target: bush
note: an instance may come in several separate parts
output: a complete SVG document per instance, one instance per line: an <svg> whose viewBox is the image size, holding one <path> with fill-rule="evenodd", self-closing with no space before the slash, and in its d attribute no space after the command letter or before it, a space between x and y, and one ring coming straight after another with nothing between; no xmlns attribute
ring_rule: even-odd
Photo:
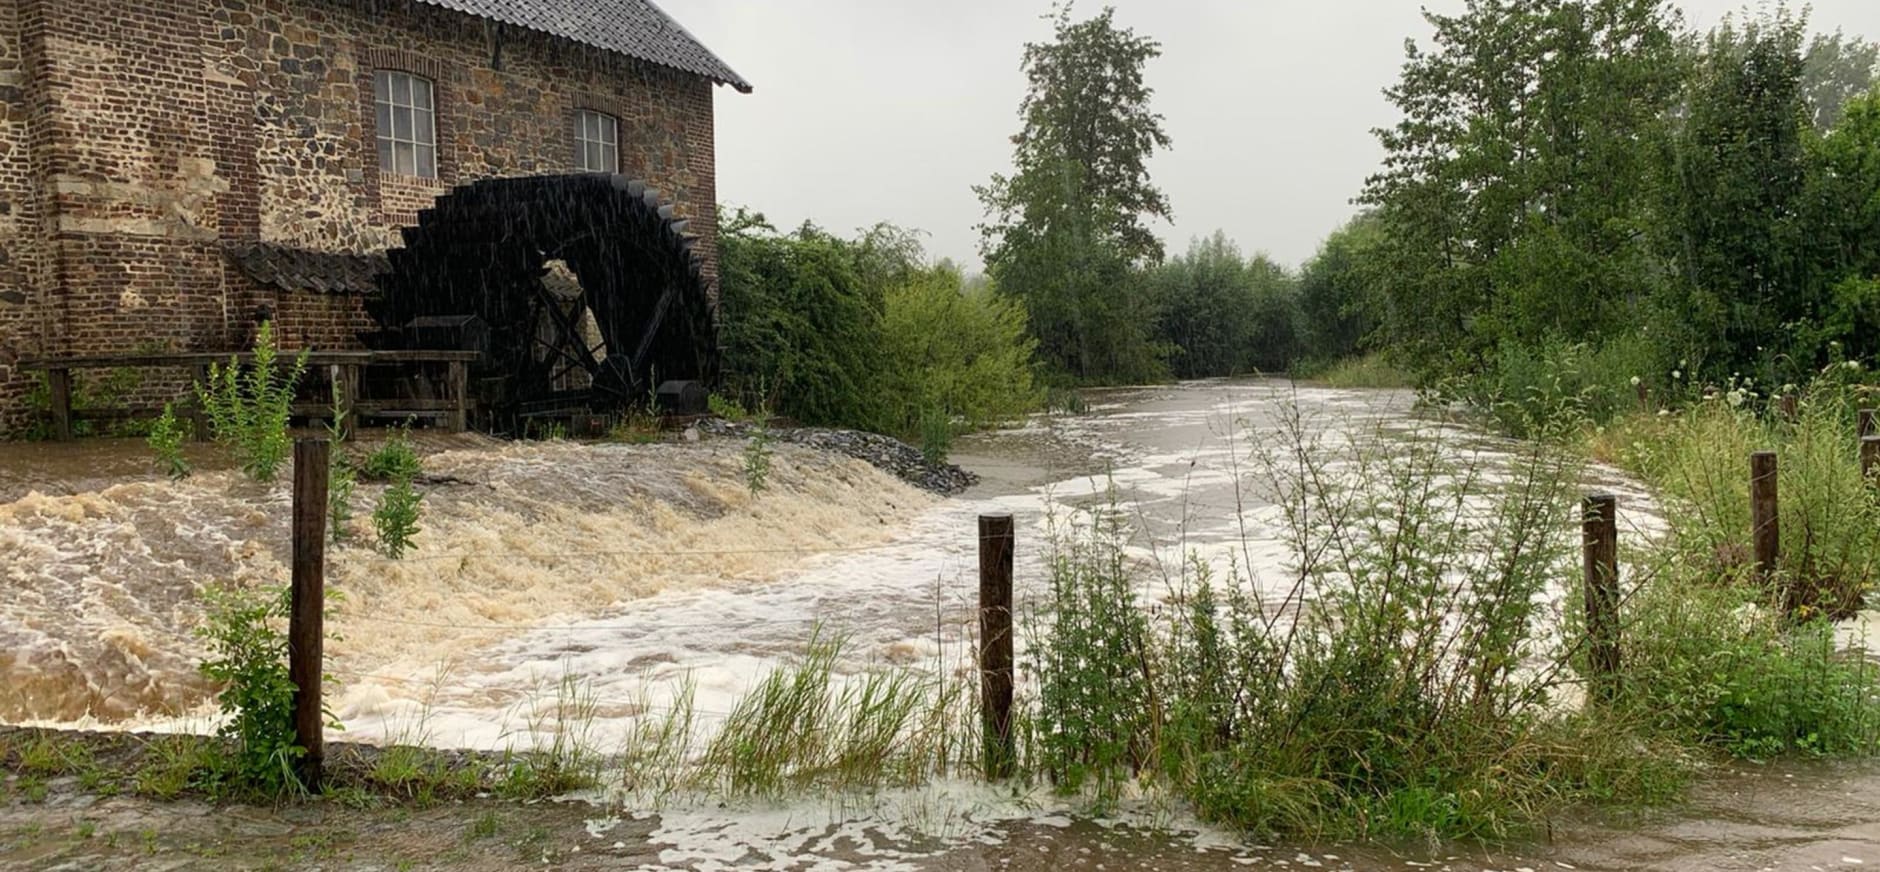
<svg viewBox="0 0 1880 872"><path fill-rule="evenodd" d="M172 405L166 404L162 414L152 426L146 442L156 456L159 464L172 480L180 480L190 475L192 469L183 454L182 446L187 437L186 428L175 416Z"/></svg>
<svg viewBox="0 0 1880 872"><path fill-rule="evenodd" d="M210 644L210 657L199 667L204 675L222 687L217 699L225 721L218 734L234 743L237 752L217 766L213 776L225 785L273 796L303 789L295 768L306 749L295 744L293 693L287 662L287 639L282 629L288 615L288 589L209 589L204 593L208 608L205 625L196 632Z"/></svg>
<svg viewBox="0 0 1880 872"><path fill-rule="evenodd" d="M1876 667L1857 654L1837 653L1834 628L1823 621L1795 628L1750 588L1717 588L1700 570L1696 576L1673 563L1661 567L1659 577L1631 600L1625 619L1627 691L1622 697L1627 709L1654 729L1740 757L1761 759L1790 754L1870 754L1880 749L1880 708L1876 708Z"/></svg>
<svg viewBox="0 0 1880 872"><path fill-rule="evenodd" d="M1641 385L1652 396L1666 397L1677 382L1666 377L1676 369L1662 365L1652 347L1641 338L1616 338L1598 346L1581 343L1551 342L1536 348L1504 342L1493 365L1483 373L1440 387L1437 393L1461 400L1485 414L1494 428L1507 435L1526 438L1583 424L1604 425L1622 413L1641 408L1638 397Z"/></svg>
<svg viewBox="0 0 1880 872"><path fill-rule="evenodd" d="M1023 307L982 285L969 289L956 267L927 264L913 235L884 224L850 241L809 226L781 235L755 215L739 212L728 216L721 228L723 267L723 341L728 394L713 405L714 414L736 421L746 409L771 408L806 425L849 427L907 437L920 436L927 408L942 407L966 427L983 427L1012 419L1035 408L1038 398L1032 379L1034 343L1028 336Z"/></svg>
<svg viewBox="0 0 1880 872"><path fill-rule="evenodd" d="M304 350L289 363L280 362L271 322L264 322L257 333L252 362L244 367L232 358L227 365L211 364L207 383L194 386L209 421L214 440L229 450L241 469L256 481L272 481L292 449L288 429L295 392L306 369L307 354Z"/></svg>
<svg viewBox="0 0 1880 872"><path fill-rule="evenodd" d="M412 480L422 472L422 461L410 443L405 432L395 430L384 443L370 453L360 467L359 472L367 481L387 481Z"/></svg>
<svg viewBox="0 0 1880 872"><path fill-rule="evenodd" d="M942 266L920 271L887 292L882 323L882 407L892 410L883 425L892 434L932 439L933 415L940 414L968 430L994 426L1021 417L1039 405L1039 393L1032 379L1034 341L1028 338L1024 309L986 286L967 290L958 271Z"/></svg>
<svg viewBox="0 0 1880 872"><path fill-rule="evenodd" d="M1577 468L1558 453L1536 445L1514 465L1509 482L1491 483L1486 471L1425 436L1402 445L1376 439L1336 451L1315 443L1294 414L1281 443L1257 448L1255 489L1285 533L1296 570L1270 602L1237 570L1219 578L1199 559L1164 571L1172 590L1166 605L1146 616L1134 599L1141 575L1124 548L1131 536L1114 507L1072 526L1085 532L1055 538L1046 626L1028 645L1038 696L1028 741L1030 762L1065 788L1114 797L1131 778L1166 782L1210 818L1259 835L1498 837L1533 820L1541 806L1574 793L1606 768L1582 766L1572 777L1549 774L1567 753L1547 732L1562 725L1545 717L1544 700L1562 683L1558 672L1530 661L1547 650L1542 594L1573 572L1572 545L1562 522Z"/></svg>

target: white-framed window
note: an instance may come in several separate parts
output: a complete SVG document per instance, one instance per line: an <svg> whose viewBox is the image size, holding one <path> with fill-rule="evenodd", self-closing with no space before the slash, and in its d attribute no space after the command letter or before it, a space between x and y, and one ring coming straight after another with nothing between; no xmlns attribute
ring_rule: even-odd
<svg viewBox="0 0 1880 872"><path fill-rule="evenodd" d="M576 111L576 156L577 168L584 172L599 172L612 173L619 172L618 119L612 115L584 109Z"/></svg>
<svg viewBox="0 0 1880 872"><path fill-rule="evenodd" d="M437 178L434 85L429 79L402 71L378 70L375 75L376 134L380 169L385 172L428 179Z"/></svg>

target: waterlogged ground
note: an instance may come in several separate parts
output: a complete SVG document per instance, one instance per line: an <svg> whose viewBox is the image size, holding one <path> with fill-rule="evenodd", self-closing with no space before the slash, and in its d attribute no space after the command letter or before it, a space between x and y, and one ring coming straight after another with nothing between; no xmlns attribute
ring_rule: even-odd
<svg viewBox="0 0 1880 872"><path fill-rule="evenodd" d="M606 754L690 685L705 733L765 671L799 652L816 631L846 638L841 673L893 662L963 678L976 585L975 516L990 511L1017 516L1019 603L1038 591L1049 520L1114 502L1138 527L1137 556L1170 567L1187 552L1244 568L1268 594L1288 584L1281 514L1250 481L1252 447L1292 426L1329 449L1376 430L1431 439L1493 468L1511 445L1415 418L1406 393L1296 388L1283 382L1211 382L1097 393L1090 413L961 440L953 458L984 478L964 497L938 501L858 463L779 445L766 491L749 492L741 446L726 441L647 446L500 443L475 437L426 438L425 524L415 554L393 563L364 547L365 525L330 555L329 581L343 596L329 621L330 701L350 740L501 750L571 738ZM57 786L43 805L0 796L0 868L170 868L267 866L513 868L521 863L582 868L782 869L1333 868L1827 869L1879 863L1880 772L1806 767L1721 774L1678 816L1620 822L1556 821L1550 843L1480 858L1422 851L1245 845L1156 805L1093 821L1050 798L954 784L868 797L810 797L781 806L677 803L658 814L615 820L596 806L578 803L358 811L320 803L276 811L91 798ZM211 468L178 485L152 475L137 442L0 448L0 722L101 729L204 730L214 726L205 688L195 674L201 586L285 578L287 493ZM1645 498L1615 475L1596 471L1587 486L1620 491L1628 537L1652 523ZM366 485L355 502L363 519L377 490ZM569 687L592 703L570 717Z"/></svg>

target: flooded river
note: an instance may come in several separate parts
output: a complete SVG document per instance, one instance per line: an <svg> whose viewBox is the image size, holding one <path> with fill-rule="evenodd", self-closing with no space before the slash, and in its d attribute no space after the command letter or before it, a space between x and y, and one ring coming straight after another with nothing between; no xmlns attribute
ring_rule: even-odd
<svg viewBox="0 0 1880 872"><path fill-rule="evenodd" d="M373 553L365 520L377 488L361 486L351 540L329 551L329 584L341 594L329 619L330 704L349 740L495 749L526 747L570 728L550 713L572 685L595 702L578 738L603 751L621 746L647 714L662 711L687 684L705 721L722 714L767 670L798 652L818 630L846 638L844 671L891 663L959 671L974 619L977 515L995 511L1016 515L1019 607L1039 590L1049 515L1112 500L1132 516L1145 557L1195 552L1248 566L1256 584L1287 571L1274 511L1245 487L1248 443L1280 428L1292 407L1317 437L1334 440L1378 428L1413 430L1493 461L1507 444L1417 420L1407 393L1312 388L1271 381L1217 381L1092 393L1089 413L961 439L952 458L983 478L966 495L941 501L857 462L779 445L767 489L754 496L746 486L742 445L724 440L645 446L497 442L477 437L426 437L425 517L415 552L395 562ZM1020 798L968 784L772 807L673 809L658 816L662 863L681 868L1094 868L1107 855L1107 868L1850 868L1880 860L1880 775L1867 769L1790 767L1719 774L1687 814L1630 822L1560 822L1553 843L1490 858L1420 850L1254 847L1186 820L1179 810L1153 806L1094 822L1039 796ZM285 580L288 490L248 483L202 456L203 471L179 484L156 477L139 442L0 446L0 722L114 729L201 730L213 727L213 706L196 669L202 586ZM1621 492L1636 525L1650 525L1645 497L1618 476L1596 472L1594 485Z"/></svg>

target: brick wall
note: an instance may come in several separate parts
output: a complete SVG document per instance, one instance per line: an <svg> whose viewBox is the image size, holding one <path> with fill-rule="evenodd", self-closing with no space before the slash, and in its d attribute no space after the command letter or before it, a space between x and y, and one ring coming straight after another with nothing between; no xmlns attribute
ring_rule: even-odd
<svg viewBox="0 0 1880 872"><path fill-rule="evenodd" d="M366 323L355 299L258 287L221 256L223 244L259 240L325 250L370 250L398 244L397 230L453 185L490 177L573 171L573 112L584 107L619 117L622 171L653 183L698 233L715 295L713 85L701 78L405 0L0 0L0 434L17 431L26 421L22 398L31 383L10 365L21 355L228 348L245 336L258 306L274 310L285 342L323 347L346 346ZM418 73L436 82L439 179L432 182L379 172L371 75L382 67Z"/></svg>

